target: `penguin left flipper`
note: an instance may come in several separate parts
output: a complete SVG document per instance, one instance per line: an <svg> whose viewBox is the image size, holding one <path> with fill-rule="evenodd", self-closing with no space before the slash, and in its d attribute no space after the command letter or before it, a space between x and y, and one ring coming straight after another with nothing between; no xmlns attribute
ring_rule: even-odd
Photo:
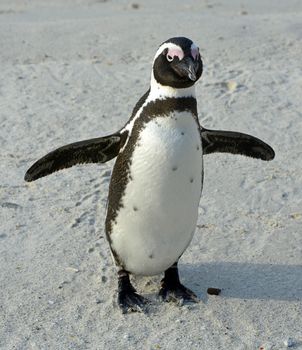
<svg viewBox="0 0 302 350"><path fill-rule="evenodd" d="M266 161L270 161L274 158L275 154L274 150L267 144L261 140L255 137L250 135L237 132L230 131L214 130L209 130L202 127L201 133L203 148L203 155L214 153L227 153L238 154L250 157L261 159Z"/></svg>
<svg viewBox="0 0 302 350"><path fill-rule="evenodd" d="M27 171L24 178L28 183L62 169L71 167L77 164L90 163L104 163L116 157L127 139L128 132L124 131L123 133L116 133L108 136L86 140L69 144L61 147L47 154L32 165Z"/></svg>

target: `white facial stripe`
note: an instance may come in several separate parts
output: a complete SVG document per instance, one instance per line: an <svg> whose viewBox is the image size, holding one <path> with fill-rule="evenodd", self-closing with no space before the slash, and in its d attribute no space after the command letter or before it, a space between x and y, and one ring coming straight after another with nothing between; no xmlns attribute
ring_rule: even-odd
<svg viewBox="0 0 302 350"><path fill-rule="evenodd" d="M183 51L180 46L177 45L172 43L164 43L164 44L160 46L155 55L153 62L154 62L159 55L164 51L162 50L168 49L168 51L173 51L182 52L183 55Z"/></svg>
<svg viewBox="0 0 302 350"><path fill-rule="evenodd" d="M184 57L184 53L181 47L173 43L164 43L164 44L160 46L155 55L153 62L154 64L154 62L159 55L164 51L162 50L168 49L168 55L172 57L177 56L179 59L180 60ZM199 54L199 48L195 45L197 44L192 43L191 46L191 54L195 61Z"/></svg>

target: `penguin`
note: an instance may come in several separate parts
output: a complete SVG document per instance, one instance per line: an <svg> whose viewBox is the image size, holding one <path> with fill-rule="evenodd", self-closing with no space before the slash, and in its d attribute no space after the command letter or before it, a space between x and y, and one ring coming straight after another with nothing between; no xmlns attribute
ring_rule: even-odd
<svg viewBox="0 0 302 350"><path fill-rule="evenodd" d="M150 87L137 103L128 122L118 131L110 135L73 143L56 149L34 163L25 174L25 181L33 181L59 170L83 163L104 163L116 157L110 181L105 224L106 235L117 270L118 282L118 293L117 302L123 313L134 312L145 312L148 308L148 300L137 292L130 280L130 275L152 276L163 273L159 291L159 299L168 302L199 302L196 294L181 283L178 270L178 261L192 240L198 217L198 208L203 185L203 155L220 152L238 154L268 161L274 158L275 152L268 144L253 136L237 132L205 129L201 126L198 118L195 85L203 73L203 64L198 46L190 39L183 37L173 37L162 43L156 52L152 66Z"/></svg>

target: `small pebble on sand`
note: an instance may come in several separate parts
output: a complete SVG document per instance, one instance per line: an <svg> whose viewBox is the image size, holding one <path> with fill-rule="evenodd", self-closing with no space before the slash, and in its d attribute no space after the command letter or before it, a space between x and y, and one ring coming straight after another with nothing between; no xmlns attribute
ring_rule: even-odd
<svg viewBox="0 0 302 350"><path fill-rule="evenodd" d="M226 86L228 91L231 92L231 93L235 91L237 87L237 83L234 81L228 81L227 83L226 81Z"/></svg>
<svg viewBox="0 0 302 350"><path fill-rule="evenodd" d="M219 295L221 293L221 289L217 288L215 288L211 287L207 289L207 294L212 295Z"/></svg>
<svg viewBox="0 0 302 350"><path fill-rule="evenodd" d="M284 345L288 348L290 348L294 347L295 343L293 339L291 338L289 338L284 341Z"/></svg>

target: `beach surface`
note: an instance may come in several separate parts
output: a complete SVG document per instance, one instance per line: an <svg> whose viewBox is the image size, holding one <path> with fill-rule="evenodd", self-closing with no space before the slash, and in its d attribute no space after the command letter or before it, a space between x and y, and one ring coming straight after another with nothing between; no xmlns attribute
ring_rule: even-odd
<svg viewBox="0 0 302 350"><path fill-rule="evenodd" d="M142 1L102 0L34 1L0 0L0 319L0 349L52 349L146 349L150 350L167 349L265 349L278 350L287 348L302 349L302 23L302 2L297 0L270 1L266 0ZM160 44L172 36L187 36L198 44L204 61L204 74L196 87L200 122L205 128L241 131L263 139L274 148L277 157L270 162L226 154L212 154L204 157L205 177L196 232L192 242L179 262L181 281L196 293L201 301L197 304L180 306L160 302L157 297L161 276L132 278L137 290L151 301L149 313L122 315L116 304L117 277L105 236L104 227L109 180L114 161L105 164L76 166L31 183L23 181L25 172L34 161L57 147L76 141L106 135L120 129L127 121L135 104L148 88L153 57ZM207 294L208 286L222 289L220 296Z"/></svg>

